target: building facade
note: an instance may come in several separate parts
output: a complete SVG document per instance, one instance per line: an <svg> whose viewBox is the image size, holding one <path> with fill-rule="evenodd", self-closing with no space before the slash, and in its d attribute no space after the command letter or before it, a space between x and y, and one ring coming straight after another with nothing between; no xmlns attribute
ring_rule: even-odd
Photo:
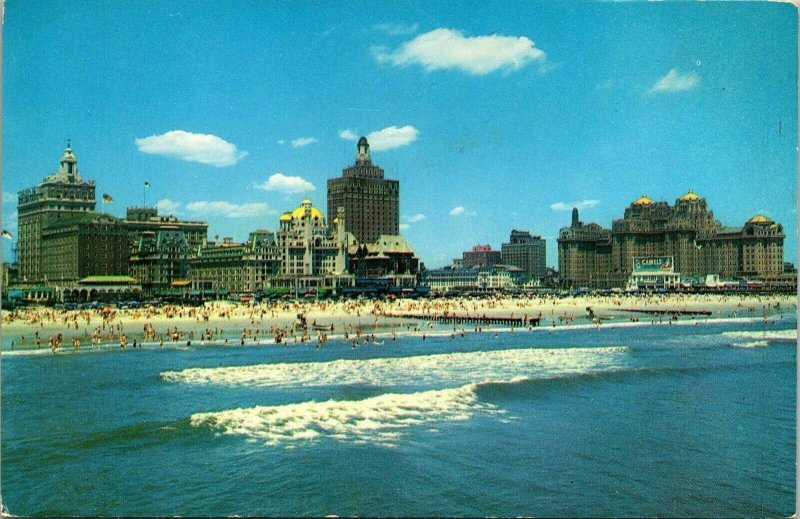
<svg viewBox="0 0 800 519"><path fill-rule="evenodd" d="M323 215L307 198L296 210L286 212L280 217L277 241L281 256L281 273L272 281L275 287L301 290L322 288L331 289L352 284L352 276L347 272L348 245L356 242L355 237L345 231L344 207L340 207L333 223L333 232L329 228Z"/></svg>
<svg viewBox="0 0 800 519"><path fill-rule="evenodd" d="M537 280L545 274L546 264L546 241L539 236L531 235L528 231L518 230L512 230L509 242L501 245L502 264L512 265L521 269L529 276Z"/></svg>
<svg viewBox="0 0 800 519"><path fill-rule="evenodd" d="M463 252L462 257L461 264L466 267L489 267L496 264L500 264L503 263L501 251L493 250L489 244L485 245L477 245L473 247L471 251L467 251Z"/></svg>
<svg viewBox="0 0 800 519"><path fill-rule="evenodd" d="M50 225L72 216L95 211L95 185L93 181L84 181L79 171L77 158L68 144L60 160L60 166L58 171L48 176L44 180L34 187L23 190L18 193L18 248L19 282L23 285L34 285L43 283L48 274L43 268L43 234Z"/></svg>
<svg viewBox="0 0 800 519"><path fill-rule="evenodd" d="M572 226L560 229L558 244L559 252L559 268L563 286L600 288L623 287L633 270L634 258L653 257L673 257L674 271L684 276L719 275L723 277L764 278L779 278L783 271L783 227L761 214L752 218L741 228L724 227L715 219L704 198L690 191L670 205L666 202L655 202L644 195L631 203L624 213L623 218L614 220L610 231L595 224L585 225L577 219L577 210L573 210Z"/></svg>
<svg viewBox="0 0 800 519"><path fill-rule="evenodd" d="M194 290L216 292L253 293L272 288L272 279L281 274L281 253L275 233L267 230L257 230L250 233L245 243L235 243L229 238L225 238L222 243L210 243L200 248L196 256L191 258L191 285Z"/></svg>
<svg viewBox="0 0 800 519"><path fill-rule="evenodd" d="M347 222L347 231L353 234L359 243L375 243L381 235L399 235L399 181L384 178L384 170L372 163L369 151L369 145L365 137L361 137L357 144L357 154L355 164L344 169L341 177L328 180L327 214L333 231L333 221L339 214L339 209L343 207Z"/></svg>
<svg viewBox="0 0 800 519"><path fill-rule="evenodd" d="M390 280L391 286L400 287L415 287L418 283L419 259L404 237L397 235L381 235L375 243L361 244L354 242L348 246L349 264L349 272L358 279L371 278L384 278Z"/></svg>

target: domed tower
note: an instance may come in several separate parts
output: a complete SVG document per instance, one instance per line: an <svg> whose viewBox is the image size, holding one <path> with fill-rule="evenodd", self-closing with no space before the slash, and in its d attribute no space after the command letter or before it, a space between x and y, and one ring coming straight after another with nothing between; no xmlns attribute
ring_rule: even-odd
<svg viewBox="0 0 800 519"><path fill-rule="evenodd" d="M67 146L60 160L60 168L57 175L67 177L67 180L71 182L80 182L80 176L77 167L77 158L74 154L69 141L68 142Z"/></svg>
<svg viewBox="0 0 800 519"><path fill-rule="evenodd" d="M366 137L362 136L359 140L357 144L357 148L356 165L371 165L371 159L369 153L369 145Z"/></svg>

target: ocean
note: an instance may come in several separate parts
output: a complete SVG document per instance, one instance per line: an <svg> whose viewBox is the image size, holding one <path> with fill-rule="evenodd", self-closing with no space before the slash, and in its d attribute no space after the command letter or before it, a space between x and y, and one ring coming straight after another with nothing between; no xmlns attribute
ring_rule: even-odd
<svg viewBox="0 0 800 519"><path fill-rule="evenodd" d="M17 515L157 515L600 516L787 517L795 508L796 317L788 312L765 324L761 319L702 323L698 325L580 326L516 332L466 329L465 337L443 326L420 335L379 336L377 342L357 346L334 338L318 350L314 345L180 346L65 350L58 353L8 351L9 338L3 338L0 480L4 511Z"/></svg>

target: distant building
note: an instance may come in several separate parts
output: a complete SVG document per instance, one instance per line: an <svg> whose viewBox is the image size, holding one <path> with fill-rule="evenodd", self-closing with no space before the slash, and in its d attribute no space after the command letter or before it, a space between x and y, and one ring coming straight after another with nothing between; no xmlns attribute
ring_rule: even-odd
<svg viewBox="0 0 800 519"><path fill-rule="evenodd" d="M191 266L190 261L206 243L208 224L202 221L188 221L180 220L171 215L159 215L156 207L128 207L126 213L125 225L127 230L130 253L129 274L141 282L144 293L150 296L157 296L170 290L174 283L188 280Z"/></svg>
<svg viewBox="0 0 800 519"><path fill-rule="evenodd" d="M128 274L129 254L126 229L122 221L112 216L93 212L71 213L55 220L41 231L40 268L42 283L61 285L73 284L86 277L93 276L124 276Z"/></svg>
<svg viewBox="0 0 800 519"><path fill-rule="evenodd" d="M327 212L332 232L334 229L333 220L338 216L340 208L344 209L344 214L347 219L347 231L353 234L359 243L375 243L381 235L399 235L399 181L384 178L384 170L373 164L369 152L369 145L365 137L361 137L357 144L357 154L355 164L344 169L342 177L329 179L327 183L328 191Z"/></svg>
<svg viewBox="0 0 800 519"><path fill-rule="evenodd" d="M281 251L278 245L276 234L267 230L258 230L250 233L245 243L235 243L228 237L221 243L210 243L200 248L196 256L191 259L191 272L192 288L199 291L219 293L223 292L246 293L255 293L272 287L273 278L281 273Z"/></svg>
<svg viewBox="0 0 800 519"><path fill-rule="evenodd" d="M462 292L475 291L501 291L520 287L530 278L522 269L508 265L496 265L489 267L460 267L450 266L439 269L425 270L422 275L422 285L429 287L432 292L438 292L442 293L450 291Z"/></svg>
<svg viewBox="0 0 800 519"><path fill-rule="evenodd" d="M578 220L577 209L573 210L572 226L561 229L559 235L559 269L563 286L600 288L623 287L633 270L635 258L672 257L672 268L685 277L716 275L724 278L741 277L783 284L783 227L761 214L751 218L740 228L723 227L708 209L705 199L690 191L670 205L666 202L655 202L644 195L633 202L625 211L623 218L614 220L610 231L595 224L584 224Z"/></svg>
<svg viewBox="0 0 800 519"><path fill-rule="evenodd" d="M418 283L419 259L404 237L397 235L381 235L375 243L358 244L355 240L348 248L349 258L349 272L357 278L388 278L394 287L415 287Z"/></svg>
<svg viewBox="0 0 800 519"><path fill-rule="evenodd" d="M497 264L503 263L501 251L492 250L490 245L477 245L473 247L471 251L464 251L461 264L466 267L488 267Z"/></svg>
<svg viewBox="0 0 800 519"><path fill-rule="evenodd" d="M501 249L502 263L508 265L512 265L522 269L525 273L533 278L538 279L545 274L546 264L546 241L539 236L531 235L528 231L512 230L509 242L502 244Z"/></svg>
<svg viewBox="0 0 800 519"><path fill-rule="evenodd" d="M330 231L322 214L309 200L304 200L301 205L294 210L285 212L281 217L277 238L282 263L280 275L273 280L273 286L298 290L317 289L334 289L352 284L353 277L348 272L347 266L348 254L348 245L356 239L345 231L344 208L340 208L333 224L334 232Z"/></svg>
<svg viewBox="0 0 800 519"><path fill-rule="evenodd" d="M51 224L69 217L95 211L95 182L82 180L78 167L77 158L68 144L60 160L60 166L58 171L48 176L36 186L20 191L18 195L18 248L19 280L22 285L34 285L44 283L48 273L43 266L43 234Z"/></svg>

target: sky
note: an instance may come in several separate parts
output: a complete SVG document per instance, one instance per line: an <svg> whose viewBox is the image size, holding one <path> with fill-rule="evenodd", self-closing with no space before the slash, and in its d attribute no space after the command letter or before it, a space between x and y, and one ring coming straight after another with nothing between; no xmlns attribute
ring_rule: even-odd
<svg viewBox="0 0 800 519"><path fill-rule="evenodd" d="M797 263L797 11L791 4L738 2L388 2L271 2L85 1L73 2L6 0L3 25L2 226L16 236L16 193L58 170L58 161L70 138L82 177L96 181L98 209L122 218L127 206L157 205L162 213L209 223L209 235L244 240L252 229L277 229L279 215L307 198L326 212L326 181L354 162L358 136L370 139L372 160L400 183L401 231L428 268L444 266L478 243L498 249L513 229L527 230L547 240L547 265L557 267L557 230L569 224L571 207L579 207L582 221L609 226L641 194L672 203L690 189L703 197L722 225L739 226L755 214L764 214L785 225L785 260ZM3 257L10 260L14 240L4 239ZM113 196L114 203L99 203L103 192Z"/></svg>

